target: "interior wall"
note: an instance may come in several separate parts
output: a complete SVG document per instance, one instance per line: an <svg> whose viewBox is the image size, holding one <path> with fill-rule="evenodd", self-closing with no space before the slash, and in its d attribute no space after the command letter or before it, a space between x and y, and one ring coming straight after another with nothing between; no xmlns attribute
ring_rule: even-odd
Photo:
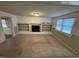
<svg viewBox="0 0 79 59"><path fill-rule="evenodd" d="M17 16L18 22L19 23L28 23L29 25L29 31L18 31L19 34L35 34L33 33L39 34L35 32L31 32L31 25L36 23L37 24L41 24L40 27L42 28L42 23L50 23L51 25L52 18L46 17L36 17L24 16ZM47 34L52 32L42 32L42 29L40 30L41 32L38 33L40 34Z"/></svg>
<svg viewBox="0 0 79 59"><path fill-rule="evenodd" d="M79 17L74 18L76 19L75 23L73 27L72 34L77 35L75 36L79 36L79 25L78 27L79 23Z"/></svg>
<svg viewBox="0 0 79 59"><path fill-rule="evenodd" d="M53 19L53 17L51 22L52 28L50 29L55 29L55 28L56 24L55 26L56 23L56 19Z"/></svg>
<svg viewBox="0 0 79 59"><path fill-rule="evenodd" d="M69 37L65 34L58 31L53 31L53 34L60 40L66 44L66 46L71 47L69 48L76 52L78 53L75 53L79 55L79 45L78 47L79 43L79 12L77 12L79 11L75 12L65 15L58 17L53 18L53 19L56 25L56 20L61 19L59 18L63 18L74 17L75 18L75 22L72 30L72 36Z"/></svg>
<svg viewBox="0 0 79 59"><path fill-rule="evenodd" d="M12 25L12 33L14 37L16 34L17 22L17 16L16 16L12 14L1 11L0 12L0 16L3 17L9 17L9 18L12 22L11 21Z"/></svg>
<svg viewBox="0 0 79 59"><path fill-rule="evenodd" d="M18 22L19 23L40 23L47 22L51 23L52 18L46 17L30 17L26 16L28 17L24 16L17 16Z"/></svg>

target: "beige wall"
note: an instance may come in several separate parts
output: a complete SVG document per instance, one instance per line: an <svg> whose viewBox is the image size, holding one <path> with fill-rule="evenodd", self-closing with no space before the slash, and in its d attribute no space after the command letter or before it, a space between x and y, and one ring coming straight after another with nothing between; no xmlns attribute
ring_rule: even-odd
<svg viewBox="0 0 79 59"><path fill-rule="evenodd" d="M51 23L52 18L44 17L33 17L21 16L17 16L18 22L19 23L38 23L47 22Z"/></svg>
<svg viewBox="0 0 79 59"><path fill-rule="evenodd" d="M72 34L77 35L75 36L79 36L79 17L74 18L76 19L72 32Z"/></svg>

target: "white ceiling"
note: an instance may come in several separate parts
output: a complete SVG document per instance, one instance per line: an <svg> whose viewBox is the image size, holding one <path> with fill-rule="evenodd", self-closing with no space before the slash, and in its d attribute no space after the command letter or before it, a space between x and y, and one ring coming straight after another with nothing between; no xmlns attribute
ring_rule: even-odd
<svg viewBox="0 0 79 59"><path fill-rule="evenodd" d="M37 1L39 2L32 1L28 2L30 1L23 1L19 2L21 1L15 2L10 1L12 2L7 2L3 1L5 2L0 1L0 11L3 11L11 13L16 15L25 16L32 16L33 11L34 12L38 12L41 14L38 16L47 17L54 17L62 15L76 11L78 11L79 10L78 1L76 5L76 2L72 2L71 4L67 4L70 2L64 2L50 1ZM74 3L75 3L75 4L74 5Z"/></svg>

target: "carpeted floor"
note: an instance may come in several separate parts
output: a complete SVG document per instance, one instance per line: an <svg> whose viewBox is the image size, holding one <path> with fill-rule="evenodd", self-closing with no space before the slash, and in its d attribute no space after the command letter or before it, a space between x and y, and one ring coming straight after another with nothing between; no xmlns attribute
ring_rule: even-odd
<svg viewBox="0 0 79 59"><path fill-rule="evenodd" d="M36 57L43 57L41 58L48 57L46 58L50 57L48 58L57 57L73 57L77 56L70 51L61 45L53 36L49 35L41 35L37 34L39 35L34 34L30 35L29 34L27 35L17 35L16 37L9 39L7 39L4 43L0 44L0 56L3 57L19 57L17 58L22 57L20 58L24 57L22 58L27 57L31 57L29 58Z"/></svg>

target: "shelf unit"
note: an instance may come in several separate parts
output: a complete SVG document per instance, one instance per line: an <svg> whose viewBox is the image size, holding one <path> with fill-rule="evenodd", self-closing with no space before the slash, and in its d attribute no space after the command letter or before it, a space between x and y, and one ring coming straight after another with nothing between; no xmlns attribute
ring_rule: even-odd
<svg viewBox="0 0 79 59"><path fill-rule="evenodd" d="M19 23L18 26L18 30L21 31L29 31L29 24Z"/></svg>
<svg viewBox="0 0 79 59"><path fill-rule="evenodd" d="M42 26L42 31L51 31L51 29L52 25L44 24Z"/></svg>

